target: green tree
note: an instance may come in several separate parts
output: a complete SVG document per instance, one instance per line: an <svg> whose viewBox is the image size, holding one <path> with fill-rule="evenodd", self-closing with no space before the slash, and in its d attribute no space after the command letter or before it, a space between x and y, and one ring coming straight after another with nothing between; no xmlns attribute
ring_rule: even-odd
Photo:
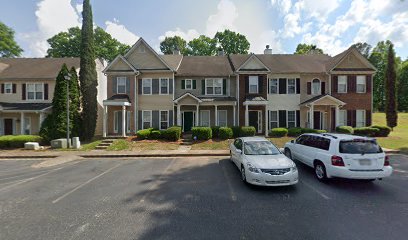
<svg viewBox="0 0 408 240"><path fill-rule="evenodd" d="M303 54L318 53L322 54L324 53L322 49L318 48L316 45L310 44L309 44L302 43L298 44L294 53L295 54Z"/></svg>
<svg viewBox="0 0 408 240"><path fill-rule="evenodd" d="M173 51L178 50L179 50L181 54L186 55L188 54L187 43L184 39L179 36L175 36L173 37L166 37L160 44L160 49L163 54L173 54Z"/></svg>
<svg viewBox="0 0 408 240"><path fill-rule="evenodd" d="M188 48L189 55L206 56L211 56L216 54L217 52L217 43L216 39L213 39L208 37L204 35L199 36L199 37L192 40L188 43Z"/></svg>
<svg viewBox="0 0 408 240"><path fill-rule="evenodd" d="M385 84L386 100L385 108L386 112L386 118L387 126L394 128L397 124L397 117L398 119L397 110L397 96L396 82L397 78L395 58L395 52L393 48L393 44L389 44L388 53L387 55L388 59L386 69L386 80Z"/></svg>
<svg viewBox="0 0 408 240"><path fill-rule="evenodd" d="M55 35L46 41L49 43L50 47L47 51L47 57L80 57L81 33L81 29L78 27L72 27L65 32L61 32ZM102 58L108 61L112 61L117 55L121 54L123 55L126 51L130 49L130 46L122 43L115 39L108 33L100 27L96 27L94 30L95 54L97 58Z"/></svg>
<svg viewBox="0 0 408 240"><path fill-rule="evenodd" d="M76 69L73 66L70 71L71 78L69 84L70 109L70 118L73 124L71 129L72 135L73 136L80 136L81 131L82 127L81 110L81 93L79 83L79 81Z"/></svg>
<svg viewBox="0 0 408 240"><path fill-rule="evenodd" d="M15 32L10 28L6 25L4 23L0 22L0 57L3 57L8 58L21 56L21 54L23 51L14 39L14 36Z"/></svg>
<svg viewBox="0 0 408 240"><path fill-rule="evenodd" d="M408 59L401 64L401 65L398 72L398 85L397 83L398 89L398 93L397 97L398 101L398 110L407 112L408 110Z"/></svg>
<svg viewBox="0 0 408 240"><path fill-rule="evenodd" d="M360 43L356 43L352 45L354 47L366 58L368 59L370 55L370 53L372 46L369 44L365 42L364 43L358 42Z"/></svg>
<svg viewBox="0 0 408 240"><path fill-rule="evenodd" d="M215 35L214 39L217 40L218 44L226 54L247 54L250 47L250 43L249 42L245 36L239 33L234 32L227 29L222 32L217 32Z"/></svg>
<svg viewBox="0 0 408 240"><path fill-rule="evenodd" d="M91 140L93 137L95 132L97 117L97 84L98 86L95 59L95 49L93 31L93 19L91 6L89 0L83 0L83 7L82 17L81 42L80 67L79 77L81 89L83 111L82 112L82 128L81 132L83 140Z"/></svg>

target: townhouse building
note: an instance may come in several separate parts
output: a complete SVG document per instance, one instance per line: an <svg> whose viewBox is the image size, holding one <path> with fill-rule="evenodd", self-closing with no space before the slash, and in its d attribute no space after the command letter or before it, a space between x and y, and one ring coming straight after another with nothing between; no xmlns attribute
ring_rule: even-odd
<svg viewBox="0 0 408 240"><path fill-rule="evenodd" d="M74 67L79 72L80 58L0 58L0 85L1 89L0 96L0 135L9 135L30 134L35 135L39 133L42 123L46 117L52 110L52 101L54 94L54 90L57 76L64 62L70 68ZM97 73L98 79L98 111L100 116L97 121L96 135L102 135L102 121L103 111L102 102L107 97L106 92L107 88L106 83L106 78L102 71L106 66L102 61L96 60Z"/></svg>
<svg viewBox="0 0 408 240"><path fill-rule="evenodd" d="M108 79L108 97L104 102L103 136L134 134L137 130L149 128L165 129L173 125L181 125L184 132L190 131L193 126L254 126L259 134L268 134L269 129L277 127L305 127L333 131L336 126L347 125L355 127L371 125L372 99L372 77L376 70L356 49L352 47L333 57L322 54L297 55L293 54L273 54L268 45L263 54L203 56L159 55L141 37L124 56L118 56L103 70Z"/></svg>

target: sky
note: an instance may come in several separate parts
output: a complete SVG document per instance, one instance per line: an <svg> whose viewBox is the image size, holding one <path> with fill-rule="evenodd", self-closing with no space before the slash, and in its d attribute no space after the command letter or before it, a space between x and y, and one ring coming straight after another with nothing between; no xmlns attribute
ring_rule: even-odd
<svg viewBox="0 0 408 240"><path fill-rule="evenodd" d="M217 31L228 29L244 34L251 44L250 51L256 53L262 53L266 45L270 45L274 53L293 53L298 43L314 44L330 55L335 55L343 51L355 42L366 42L374 46L380 41L389 39L394 43L397 55L404 59L408 59L408 0L199 0L91 0L94 23L103 28L115 38L124 43L132 45L142 36L151 46L159 52L159 43L167 36L179 35L188 41L202 34L213 37ZM0 21L14 29L16 41L24 50L23 57L45 57L48 47L47 39L60 32L65 31L70 27L81 26L82 0L0 0Z"/></svg>

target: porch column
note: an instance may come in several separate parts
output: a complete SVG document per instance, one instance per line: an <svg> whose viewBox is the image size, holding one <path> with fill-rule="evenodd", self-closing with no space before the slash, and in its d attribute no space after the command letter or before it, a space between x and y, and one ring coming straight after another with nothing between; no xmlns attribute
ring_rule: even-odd
<svg viewBox="0 0 408 240"><path fill-rule="evenodd" d="M267 113L268 113L266 106L265 107L265 111L264 113L265 117L264 115L265 119L265 136L268 137L268 136L269 132L268 134L269 129L267 128L269 128L268 119Z"/></svg>
<svg viewBox="0 0 408 240"><path fill-rule="evenodd" d="M218 126L218 107L219 106L215 105L215 125L213 126Z"/></svg>
<svg viewBox="0 0 408 240"><path fill-rule="evenodd" d="M340 106L336 105L335 110L335 127L339 126L339 107Z"/></svg>
<svg viewBox="0 0 408 240"><path fill-rule="evenodd" d="M248 105L245 105L245 126L249 126L249 116Z"/></svg>
<svg viewBox="0 0 408 240"><path fill-rule="evenodd" d="M181 108L180 110L181 106L179 105L177 105L177 124L178 126L182 126L181 111L180 112Z"/></svg>
<svg viewBox="0 0 408 240"><path fill-rule="evenodd" d="M234 104L233 109L233 126L236 126L236 107Z"/></svg>
<svg viewBox="0 0 408 240"><path fill-rule="evenodd" d="M314 124L313 120L315 119L313 119L314 115L313 117L314 113L314 105L312 105L314 104L310 105L309 110L309 128L313 129L314 128Z"/></svg>
<svg viewBox="0 0 408 240"><path fill-rule="evenodd" d="M20 122L20 134L23 135L24 135L24 124L25 126L24 122L25 118L24 120L24 114L25 116L24 112L21 112L21 114L20 119L21 117Z"/></svg>
<svg viewBox="0 0 408 240"><path fill-rule="evenodd" d="M106 138L107 134L107 116L108 118L107 113L108 112L107 109L109 107L105 106L104 106L103 115L103 137Z"/></svg>
<svg viewBox="0 0 408 240"><path fill-rule="evenodd" d="M126 106L122 106L122 137L126 137Z"/></svg>
<svg viewBox="0 0 408 240"><path fill-rule="evenodd" d="M196 125L194 126L199 126L199 106L197 103L196 108L196 117L195 115L196 119L195 118Z"/></svg>

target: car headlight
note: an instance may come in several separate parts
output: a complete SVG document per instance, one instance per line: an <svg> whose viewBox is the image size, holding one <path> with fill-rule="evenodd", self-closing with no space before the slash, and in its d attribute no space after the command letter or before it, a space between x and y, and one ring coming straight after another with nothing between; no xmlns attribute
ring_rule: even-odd
<svg viewBox="0 0 408 240"><path fill-rule="evenodd" d="M293 167L291 167L291 169L293 172L297 171L297 167L295 166Z"/></svg>
<svg viewBox="0 0 408 240"><path fill-rule="evenodd" d="M248 169L250 172L259 173L260 172L258 168L254 167L252 164L248 163L247 162Z"/></svg>

